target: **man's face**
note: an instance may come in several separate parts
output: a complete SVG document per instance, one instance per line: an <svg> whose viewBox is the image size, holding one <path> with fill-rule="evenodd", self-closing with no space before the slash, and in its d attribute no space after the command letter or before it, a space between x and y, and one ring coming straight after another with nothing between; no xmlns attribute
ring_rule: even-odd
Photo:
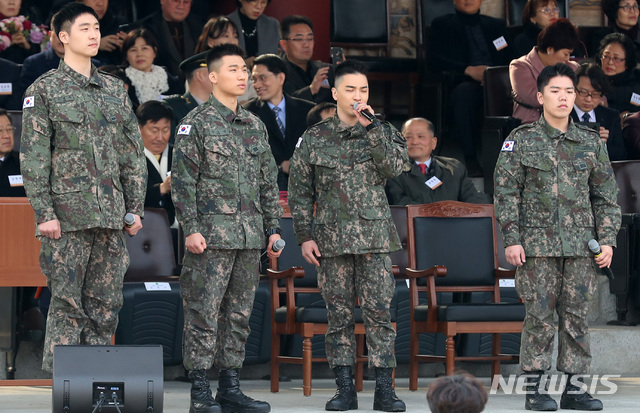
<svg viewBox="0 0 640 413"><path fill-rule="evenodd" d="M71 53L75 55L87 57L94 57L98 52L101 37L100 32L100 26L98 20L92 15L87 13L79 15L72 24L68 32L63 30L59 32L60 41L64 44L65 50L65 54Z"/></svg>
<svg viewBox="0 0 640 413"><path fill-rule="evenodd" d="M165 20L171 22L180 22L184 21L190 12L192 0L160 0L162 14Z"/></svg>
<svg viewBox="0 0 640 413"><path fill-rule="evenodd" d="M140 130L144 146L148 150L155 155L159 155L163 153L169 141L171 134L171 120L167 118L163 118L155 122L148 120L144 126L140 126Z"/></svg>
<svg viewBox="0 0 640 413"><path fill-rule="evenodd" d="M600 104L602 97L602 93L594 89L592 85L588 76L581 76L578 83L577 88L577 92L575 100L575 105L581 110L585 112L589 112L595 108Z"/></svg>
<svg viewBox="0 0 640 413"><path fill-rule="evenodd" d="M419 162L426 162L431 156L431 154L437 145L437 139L430 130L427 123L421 120L409 120L403 129L403 134L407 142L407 146L408 156L413 160Z"/></svg>
<svg viewBox="0 0 640 413"><path fill-rule="evenodd" d="M272 72L268 70L267 66L259 64L253 66L252 77L255 91L261 101L270 102L275 105L278 105L282 99L283 95L282 91L285 78L284 72L276 75Z"/></svg>
<svg viewBox="0 0 640 413"><path fill-rule="evenodd" d="M237 97L243 95L246 89L248 78L248 71L246 63L242 57L236 55L232 56L223 56L217 64L209 74L209 79L213 85L213 89L225 96L233 96Z"/></svg>
<svg viewBox="0 0 640 413"><path fill-rule="evenodd" d="M454 5L457 10L463 13L468 14L474 14L478 12L482 4L482 0L453 0Z"/></svg>
<svg viewBox="0 0 640 413"><path fill-rule="evenodd" d="M108 6L108 0L83 0L82 2L86 5L90 7L95 11L98 16L99 20L103 20L102 19L106 13Z"/></svg>
<svg viewBox="0 0 640 413"><path fill-rule="evenodd" d="M544 115L547 120L554 119L560 120L563 119L568 119L574 104L576 97L574 85L571 79L566 76L554 76L544 88L542 93L538 92L537 95L539 103L543 106Z"/></svg>
<svg viewBox="0 0 640 413"><path fill-rule="evenodd" d="M285 52L288 59L292 62L308 62L312 58L314 46L314 37L312 29L307 24L295 24L290 27L290 33L288 39L284 39L280 41L281 46Z"/></svg>
<svg viewBox="0 0 640 413"><path fill-rule="evenodd" d="M13 127L10 122L8 116L4 115L0 117L0 158L4 156L13 150L14 144L14 132Z"/></svg>
<svg viewBox="0 0 640 413"><path fill-rule="evenodd" d="M363 104L367 104L369 93L367 76L360 74L346 74L337 80L336 86L332 88L332 94L337 103L338 111L338 116L345 116L348 118L356 117L353 111L353 105L357 102Z"/></svg>

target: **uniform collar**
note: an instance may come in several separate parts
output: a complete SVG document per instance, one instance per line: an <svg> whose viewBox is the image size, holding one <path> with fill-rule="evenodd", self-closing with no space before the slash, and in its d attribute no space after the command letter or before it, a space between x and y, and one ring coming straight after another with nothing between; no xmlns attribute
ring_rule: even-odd
<svg viewBox="0 0 640 413"><path fill-rule="evenodd" d="M104 87L104 82L100 77L97 69L93 63L91 65L91 73L88 78L73 69L65 63L63 59L61 59L58 69L65 75L80 86L84 88L91 84L95 85L99 87Z"/></svg>
<svg viewBox="0 0 640 413"><path fill-rule="evenodd" d="M212 93L207 103L214 107L227 122L230 123L238 122L243 123L247 123L251 122L249 112L245 110L242 106L238 104L237 109L237 114L235 113L215 98Z"/></svg>
<svg viewBox="0 0 640 413"><path fill-rule="evenodd" d="M552 139L558 139L562 138L574 141L579 142L583 141L581 130L576 126L570 115L569 118L569 126L566 133L563 132L551 126L545 119L543 114L537 122L542 128L547 136Z"/></svg>

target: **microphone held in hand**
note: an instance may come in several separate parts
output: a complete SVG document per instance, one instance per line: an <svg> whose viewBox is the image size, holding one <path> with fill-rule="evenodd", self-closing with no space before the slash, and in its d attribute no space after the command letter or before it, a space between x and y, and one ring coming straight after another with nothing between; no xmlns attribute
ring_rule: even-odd
<svg viewBox="0 0 640 413"><path fill-rule="evenodd" d="M131 227L135 224L135 218L134 214L130 213L127 213L124 218L124 222L126 226L130 228Z"/></svg>
<svg viewBox="0 0 640 413"><path fill-rule="evenodd" d="M367 110L365 109L359 112L359 113L371 122L375 122L377 119L374 115ZM357 101L353 106L353 109L356 110L359 104Z"/></svg>
<svg viewBox="0 0 640 413"><path fill-rule="evenodd" d="M594 239L593 239L588 242L588 247L593 254L597 257L602 253L599 243ZM608 267L603 267L601 269L610 281L614 281L614 276L610 268Z"/></svg>
<svg viewBox="0 0 640 413"><path fill-rule="evenodd" d="M272 250L273 252L277 252L281 250L285 247L286 243L285 240L281 239L277 239L273 244L272 246Z"/></svg>

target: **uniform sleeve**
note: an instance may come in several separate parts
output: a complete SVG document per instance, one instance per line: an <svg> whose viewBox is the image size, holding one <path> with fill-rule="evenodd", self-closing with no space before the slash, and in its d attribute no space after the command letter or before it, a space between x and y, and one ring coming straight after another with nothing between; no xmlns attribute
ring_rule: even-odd
<svg viewBox="0 0 640 413"><path fill-rule="evenodd" d="M370 130L367 134L370 146L370 152L375 162L378 174L384 179L390 179L401 174L404 169L409 167L409 159L407 153L406 139L392 126L388 122L381 125Z"/></svg>
<svg viewBox="0 0 640 413"><path fill-rule="evenodd" d="M57 219L53 205L53 201L50 190L51 158L51 140L53 136L53 126L50 120L48 103L45 97L45 93L39 83L28 88L25 94L25 102L23 109L23 125L21 139L21 171L23 178L23 182L26 193L35 213L35 220L37 224ZM30 103L26 102L31 99Z"/></svg>
<svg viewBox="0 0 640 413"><path fill-rule="evenodd" d="M183 227L186 236L201 232L198 226L196 189L200 171L201 147L201 138L196 125L186 123L184 118L182 124L186 124L191 127L188 134L177 134L176 139L176 143L173 150L172 171L172 186L171 195L176 211L177 218Z"/></svg>
<svg viewBox="0 0 640 413"><path fill-rule="evenodd" d="M496 166L494 174L494 205L496 217L503 234L504 242L505 247L513 245L521 244L520 238L519 219L519 207L522 190L524 186L525 174L524 168L520 162L521 154L516 140L512 151L501 151ZM507 139L514 139L512 135Z"/></svg>
<svg viewBox="0 0 640 413"><path fill-rule="evenodd" d="M122 184L124 192L124 196L126 211L143 217L147 180L148 174L142 141L137 120L128 97L125 94L125 112L129 115L124 127L125 139L121 140L123 146L119 151L120 180Z"/></svg>
<svg viewBox="0 0 640 413"><path fill-rule="evenodd" d="M308 142L310 138L308 132L304 132L300 146L295 150L291 159L291 163L288 190L288 202L294 222L294 231L298 245L313 239L311 230L312 226L314 205L316 201L314 183L314 169L309 160L310 149Z"/></svg>
<svg viewBox="0 0 640 413"><path fill-rule="evenodd" d="M592 207L595 219L595 227L599 243L602 245L616 246L616 239L621 223L621 211L617 201L618 188L614 176L604 145L598 145L596 164L589 178L589 184Z"/></svg>
<svg viewBox="0 0 640 413"><path fill-rule="evenodd" d="M279 191L277 183L278 170L273 156L271 150L266 150L260 154L260 166L261 170L260 189L260 202L263 212L263 220L264 230L279 228L283 210L279 203ZM261 121L263 135L266 147L269 147L268 142L268 135L265 128Z"/></svg>

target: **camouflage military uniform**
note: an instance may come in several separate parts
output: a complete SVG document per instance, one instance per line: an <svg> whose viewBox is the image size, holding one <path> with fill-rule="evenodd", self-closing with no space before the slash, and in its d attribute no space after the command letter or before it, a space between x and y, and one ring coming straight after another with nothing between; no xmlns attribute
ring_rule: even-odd
<svg viewBox="0 0 640 413"><path fill-rule="evenodd" d="M298 244L314 239L322 255L318 272L318 283L327 304L329 327L326 337L326 353L331 367L353 365L355 360L354 314L353 310L356 294L360 299L369 349L369 363L371 367L396 367L393 349L395 333L391 324L389 309L394 289L394 282L388 253L400 249L399 238L391 216L384 188L387 179L398 176L408 164L405 139L390 124L384 124L367 131L359 123L352 127L346 126L335 116L308 129L302 137L292 158L288 200L294 220L294 228ZM317 201L317 208L314 219L314 205Z"/></svg>
<svg viewBox="0 0 640 413"><path fill-rule="evenodd" d="M179 125L172 167L172 194L178 217L187 235L199 233L206 239L207 249L201 254L186 253L181 279L185 316L183 357L185 367L189 370L209 369L214 362L220 370L241 368L244 357L244 348L249 331L248 323L258 280L258 263L265 230L279 227L282 210L278 204L277 169L268 144L266 129L256 116L239 106L237 116L212 96L209 100L189 113Z"/></svg>
<svg viewBox="0 0 640 413"><path fill-rule="evenodd" d="M504 143L495 171L495 210L504 235L505 246L522 244L527 262L516 270L516 288L526 307L526 316L523 327L520 364L524 371L548 370L551 366L554 332L553 312L557 311L560 319L558 370L573 374L587 373L591 359L587 319L588 302L593 295L595 287L595 263L587 245L589 240L595 238L603 245L615 246L621 219L620 210L616 202L617 188L606 150L597 133L571 121L565 134L551 127L542 116L539 121L517 128Z"/></svg>
<svg viewBox="0 0 640 413"><path fill-rule="evenodd" d="M122 82L115 77L99 71L94 66L88 79L61 61L58 69L47 72L27 89L23 106L22 157L22 170L25 188L34 211L36 224L59 219L63 236L56 240L36 234L42 243L40 262L52 294L43 359L43 370L51 371L53 346L57 344L109 344L117 323L117 315L122 303L122 280L129 263L123 232L123 218L127 211L142 216L146 184L146 166L137 122Z"/></svg>
<svg viewBox="0 0 640 413"><path fill-rule="evenodd" d="M180 120L186 116L189 112L197 107L198 103L192 95L188 91L183 95L171 95L164 99L164 102L172 108L174 116L171 126L172 130L172 134L169 142L173 145L175 143L176 127L180 122Z"/></svg>

